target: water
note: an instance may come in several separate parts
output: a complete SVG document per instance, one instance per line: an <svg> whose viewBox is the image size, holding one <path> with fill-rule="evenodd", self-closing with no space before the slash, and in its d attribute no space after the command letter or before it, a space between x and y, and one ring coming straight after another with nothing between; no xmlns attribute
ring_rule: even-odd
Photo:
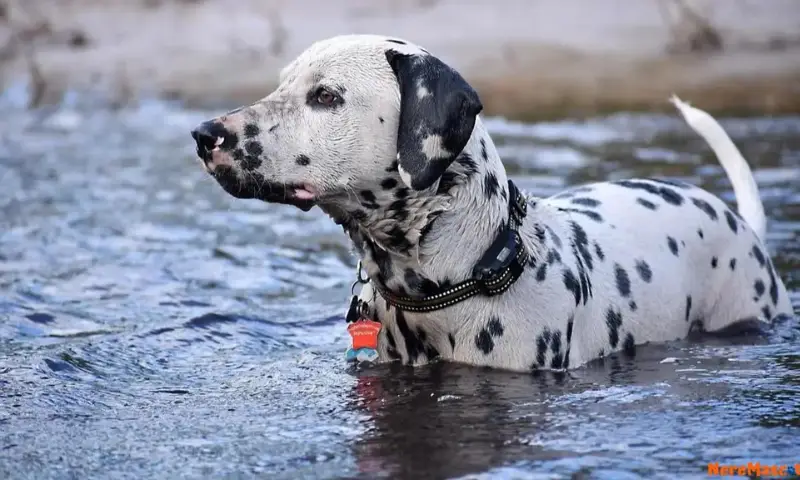
<svg viewBox="0 0 800 480"><path fill-rule="evenodd" d="M72 99L59 109L25 112L13 91L2 98L0 128L0 478L416 478L705 478L708 462L786 464L800 460L800 328L796 321L780 325L769 339L698 340L641 348L635 362L616 357L567 374L524 375L439 364L414 370L386 366L355 371L341 361L348 341L342 316L355 266L342 232L317 210L304 214L289 207L231 199L198 167L188 129L214 112L189 111L155 101L117 112ZM487 121L510 171L522 186L544 196L576 182L658 173L696 182L732 201L732 193L723 173L703 142L678 118L621 114L589 121L522 125L491 118ZM753 164L771 220L767 244L798 308L800 296L800 117L728 119L723 123Z"/></svg>

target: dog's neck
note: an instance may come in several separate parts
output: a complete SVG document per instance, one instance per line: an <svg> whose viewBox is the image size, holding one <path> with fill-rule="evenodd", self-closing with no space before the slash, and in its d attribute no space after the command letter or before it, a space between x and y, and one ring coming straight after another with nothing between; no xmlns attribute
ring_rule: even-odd
<svg viewBox="0 0 800 480"><path fill-rule="evenodd" d="M386 169L386 178L379 179L371 189L357 191L358 197L322 208L342 226L351 239L369 277L396 293L413 297L431 294L441 286L458 283L470 277L473 268L508 219L508 193L506 173L492 141L479 118L476 122L471 138L462 152L436 184L426 191L417 192L406 187L401 181L395 164Z"/></svg>

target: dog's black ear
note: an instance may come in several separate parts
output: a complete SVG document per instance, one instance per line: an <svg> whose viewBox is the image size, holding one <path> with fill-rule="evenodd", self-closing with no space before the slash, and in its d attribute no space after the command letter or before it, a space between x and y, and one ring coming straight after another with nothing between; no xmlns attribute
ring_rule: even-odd
<svg viewBox="0 0 800 480"><path fill-rule="evenodd" d="M387 50L386 57L398 81L401 99L397 144L399 174L406 184L414 190L424 190L434 184L465 147L472 133L477 116L483 108L477 93L456 71L435 57L428 55L403 54L393 50Z"/></svg>

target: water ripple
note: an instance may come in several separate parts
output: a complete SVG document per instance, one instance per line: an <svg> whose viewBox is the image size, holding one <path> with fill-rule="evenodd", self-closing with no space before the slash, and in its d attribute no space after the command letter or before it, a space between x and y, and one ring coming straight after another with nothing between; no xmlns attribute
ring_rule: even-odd
<svg viewBox="0 0 800 480"><path fill-rule="evenodd" d="M147 478L203 477L318 478L342 477L555 478L701 478L706 462L790 461L800 429L800 326L792 321L779 325L770 340L682 342L641 348L635 362L613 357L568 374L519 375L440 364L417 369L394 367L346 369L342 359L347 337L342 316L355 263L341 230L317 210L302 214L290 207L231 199L196 164L187 131L211 112L189 111L155 101L115 112L75 96L61 109L22 111L13 91L0 97L0 263L0 478L130 477ZM544 196L581 181L644 175L668 175L699 183L730 201L734 199L724 174L705 145L676 117L621 114L585 121L526 125L495 118L486 120L510 171L523 187ZM800 308L800 118L725 119L725 125L752 163L771 222L767 240L794 304Z"/></svg>

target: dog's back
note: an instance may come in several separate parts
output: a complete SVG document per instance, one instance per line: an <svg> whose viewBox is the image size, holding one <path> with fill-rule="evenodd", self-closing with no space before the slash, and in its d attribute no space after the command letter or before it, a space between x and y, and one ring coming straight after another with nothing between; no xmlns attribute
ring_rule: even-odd
<svg viewBox="0 0 800 480"><path fill-rule="evenodd" d="M750 169L728 136L712 117L675 99L676 104L692 127L706 139L725 167L734 186L741 214L735 212L716 196L692 184L666 179L631 179L585 185L541 201L540 207L549 209L556 217L548 224L555 234L564 238L585 239L574 243L575 258L590 272L592 297L577 311L574 358L590 358L604 352L622 349L646 341L666 341L683 338L692 328L712 332L730 328L741 322L768 321L778 314L793 314L787 292L775 270L763 241L765 224L763 209Z"/></svg>

